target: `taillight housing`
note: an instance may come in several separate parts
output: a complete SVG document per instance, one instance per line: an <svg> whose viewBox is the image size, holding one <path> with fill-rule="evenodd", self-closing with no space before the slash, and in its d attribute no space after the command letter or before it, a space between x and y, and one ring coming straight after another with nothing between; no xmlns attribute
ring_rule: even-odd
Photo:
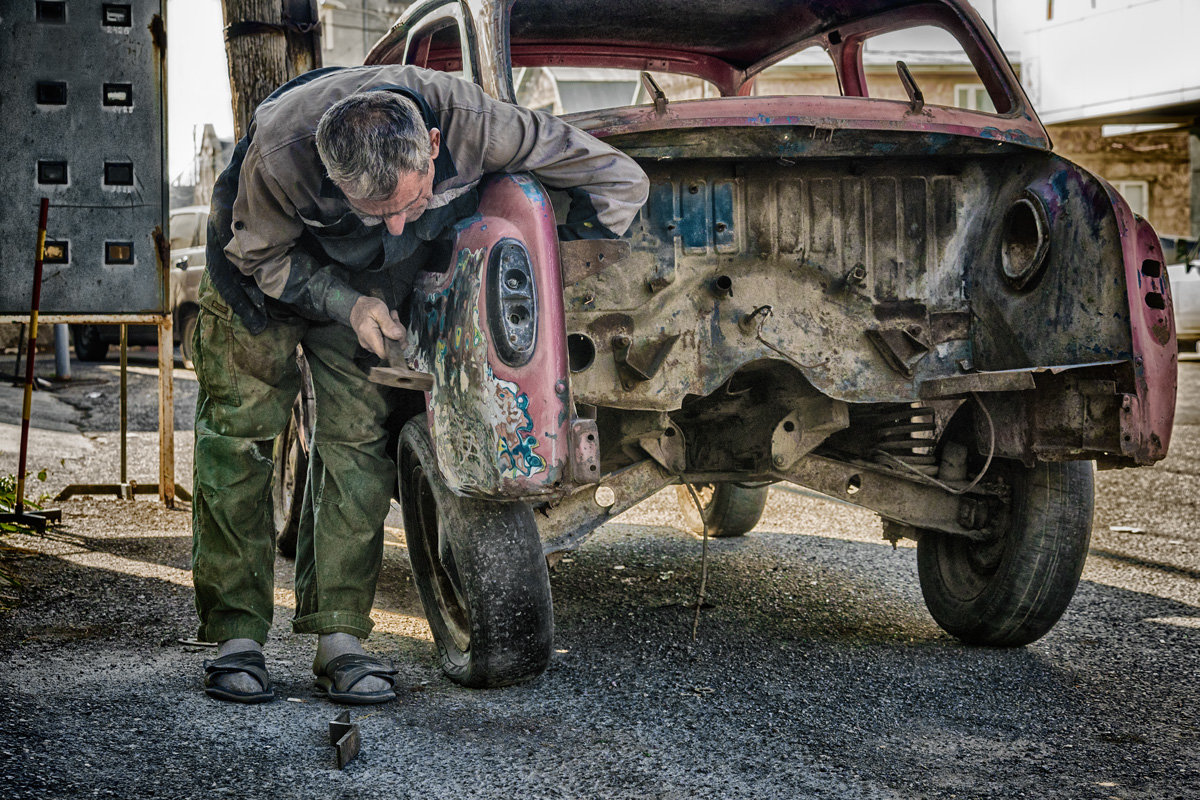
<svg viewBox="0 0 1200 800"><path fill-rule="evenodd" d="M514 367L526 364L532 356L536 347L537 317L537 292L529 255L523 244L514 239L504 239L493 247L489 261L487 285L487 304L489 327L497 354L504 363Z"/></svg>

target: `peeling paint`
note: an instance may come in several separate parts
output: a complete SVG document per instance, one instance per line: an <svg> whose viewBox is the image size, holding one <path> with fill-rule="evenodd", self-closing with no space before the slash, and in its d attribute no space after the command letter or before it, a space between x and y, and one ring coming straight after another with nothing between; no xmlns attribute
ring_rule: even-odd
<svg viewBox="0 0 1200 800"><path fill-rule="evenodd" d="M437 292L423 294L414 305L414 325L421 329L416 360L418 367L435 375L430 404L434 445L444 477L453 490L486 492L492 490L505 478L534 475L547 470L547 461L535 452L539 443L533 432L534 422L528 411L530 397L514 382L498 379L488 361L487 342L479 316L479 294L486 263L486 249L459 251L452 279Z"/></svg>

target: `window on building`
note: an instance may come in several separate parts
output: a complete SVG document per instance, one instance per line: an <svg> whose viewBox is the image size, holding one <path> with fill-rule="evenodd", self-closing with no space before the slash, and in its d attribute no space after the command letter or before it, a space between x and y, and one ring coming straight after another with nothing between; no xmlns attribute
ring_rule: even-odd
<svg viewBox="0 0 1200 800"><path fill-rule="evenodd" d="M995 107L983 84L957 84L954 89L955 93L955 99L954 103L956 107L990 113L995 113Z"/></svg>
<svg viewBox="0 0 1200 800"><path fill-rule="evenodd" d="M1149 207L1149 185L1147 181L1129 180L1113 181L1113 185L1126 201L1134 213L1144 217L1148 217Z"/></svg>

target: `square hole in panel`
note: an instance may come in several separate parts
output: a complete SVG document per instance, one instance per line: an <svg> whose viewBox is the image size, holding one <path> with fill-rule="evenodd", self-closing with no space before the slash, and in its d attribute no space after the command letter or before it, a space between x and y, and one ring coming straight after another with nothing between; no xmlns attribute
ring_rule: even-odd
<svg viewBox="0 0 1200 800"><path fill-rule="evenodd" d="M103 86L103 97L102 102L105 107L132 107L133 103L133 95L132 84L126 83L105 83Z"/></svg>
<svg viewBox="0 0 1200 800"><path fill-rule="evenodd" d="M43 262L46 264L67 264L69 260L69 242L66 240L48 240L44 242L43 255Z"/></svg>
<svg viewBox="0 0 1200 800"><path fill-rule="evenodd" d="M130 27L132 23L132 13L130 4L104 3L102 6L102 25L112 27Z"/></svg>
<svg viewBox="0 0 1200 800"><path fill-rule="evenodd" d="M65 0L36 0L35 7L36 20L40 22L66 22L66 4Z"/></svg>
<svg viewBox="0 0 1200 800"><path fill-rule="evenodd" d="M66 161L37 161L37 184L64 185L68 183L68 165Z"/></svg>
<svg viewBox="0 0 1200 800"><path fill-rule="evenodd" d="M132 241L105 241L105 264L133 264L134 262Z"/></svg>
<svg viewBox="0 0 1200 800"><path fill-rule="evenodd" d="M104 169L104 184L110 186L132 186L134 182L133 177L133 164L130 162L105 162Z"/></svg>
<svg viewBox="0 0 1200 800"><path fill-rule="evenodd" d="M38 81L36 85L36 103L42 105L66 105L67 101L67 85L65 81Z"/></svg>

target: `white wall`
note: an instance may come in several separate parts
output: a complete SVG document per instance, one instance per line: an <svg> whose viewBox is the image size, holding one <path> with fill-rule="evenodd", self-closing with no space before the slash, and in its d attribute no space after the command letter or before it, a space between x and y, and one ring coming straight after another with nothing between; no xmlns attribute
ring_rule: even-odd
<svg viewBox="0 0 1200 800"><path fill-rule="evenodd" d="M1006 5L1022 14L1007 32L1018 44L1022 60L1022 80L1043 122L1048 124L1088 119L1200 100L1200 3L1195 0L1053 0L1053 17L1047 21L1047 0L1003 0Z"/></svg>

